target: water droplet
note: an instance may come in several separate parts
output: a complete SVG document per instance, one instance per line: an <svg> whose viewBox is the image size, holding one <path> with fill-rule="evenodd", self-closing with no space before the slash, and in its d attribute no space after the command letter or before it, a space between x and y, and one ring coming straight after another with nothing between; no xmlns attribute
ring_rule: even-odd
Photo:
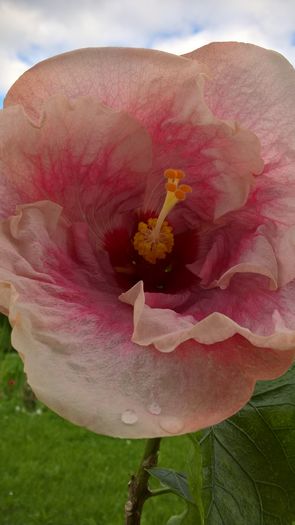
<svg viewBox="0 0 295 525"><path fill-rule="evenodd" d="M136 414L133 410L129 409L127 409L122 413L121 418L122 422L126 424L131 425L137 422L138 420L138 418Z"/></svg>
<svg viewBox="0 0 295 525"><path fill-rule="evenodd" d="M170 433L171 434L177 434L181 432L183 430L184 426L184 422L178 418L176 417L167 417L161 419L160 424L161 428L166 432Z"/></svg>
<svg viewBox="0 0 295 525"><path fill-rule="evenodd" d="M149 405L148 410L151 414L156 415L160 415L161 411L161 407L155 402L154 402Z"/></svg>

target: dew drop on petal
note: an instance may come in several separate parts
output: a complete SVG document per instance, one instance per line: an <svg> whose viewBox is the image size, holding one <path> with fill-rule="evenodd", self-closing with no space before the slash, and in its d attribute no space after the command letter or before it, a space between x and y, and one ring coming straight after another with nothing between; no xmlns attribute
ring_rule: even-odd
<svg viewBox="0 0 295 525"><path fill-rule="evenodd" d="M184 423L181 419L174 417L166 417L161 419L160 424L161 428L165 431L171 434L176 434L180 433L183 429L184 427Z"/></svg>
<svg viewBox="0 0 295 525"><path fill-rule="evenodd" d="M161 408L158 403L154 402L148 406L148 410L151 414L156 415L160 415L161 411Z"/></svg>
<svg viewBox="0 0 295 525"><path fill-rule="evenodd" d="M133 410L129 409L127 409L122 413L121 418L122 422L126 424L131 425L137 422L138 420L138 418L136 414Z"/></svg>

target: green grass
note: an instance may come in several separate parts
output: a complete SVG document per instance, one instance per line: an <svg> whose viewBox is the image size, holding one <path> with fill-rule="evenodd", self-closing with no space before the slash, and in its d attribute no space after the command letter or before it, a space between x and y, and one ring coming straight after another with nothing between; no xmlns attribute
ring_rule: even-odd
<svg viewBox="0 0 295 525"><path fill-rule="evenodd" d="M124 525L124 506L127 496L127 487L130 476L136 469L144 448L144 440L121 440L100 436L68 423L38 403L37 410L29 411L25 409L18 390L21 381L17 375L15 384L6 386L7 378L11 373L11 361L16 365L16 353L12 359L7 354L5 359L9 361L4 373L5 383L0 406L0 525ZM165 525L170 515L183 511L183 503L174 495L164 495L150 500L146 503L143 514L142 525ZM187 450L187 437L165 438L162 443L159 460L161 466L184 470ZM18 363L16 368L19 375Z"/></svg>

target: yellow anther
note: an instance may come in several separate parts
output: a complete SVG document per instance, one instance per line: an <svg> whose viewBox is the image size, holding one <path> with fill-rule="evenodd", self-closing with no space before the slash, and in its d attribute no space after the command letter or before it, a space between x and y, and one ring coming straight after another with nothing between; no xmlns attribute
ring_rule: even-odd
<svg viewBox="0 0 295 525"><path fill-rule="evenodd" d="M181 170L177 170L176 178L180 180L181 179L185 177L185 173Z"/></svg>
<svg viewBox="0 0 295 525"><path fill-rule="evenodd" d="M191 186L190 186L186 184L180 184L182 185L178 186L178 189L185 193L191 193L192 191L192 190Z"/></svg>
<svg viewBox="0 0 295 525"><path fill-rule="evenodd" d="M164 176L169 179L173 179L176 178L177 170L173 169L166 169L164 172Z"/></svg>
<svg viewBox="0 0 295 525"><path fill-rule="evenodd" d="M182 179L185 175L183 171L182 170L178 170L169 168L164 171L164 176L169 179Z"/></svg>
<svg viewBox="0 0 295 525"><path fill-rule="evenodd" d="M177 188L177 185L173 183L169 182L167 184L166 182L165 189L168 191L174 192Z"/></svg>
<svg viewBox="0 0 295 525"><path fill-rule="evenodd" d="M185 200L185 193L179 189L175 191L175 194L174 194L177 199L181 201L181 200Z"/></svg>
<svg viewBox="0 0 295 525"><path fill-rule="evenodd" d="M185 175L182 170L170 169L166 169L164 175L168 180L165 186L167 192L165 200L159 215L157 219L152 218L148 219L147 223L141 222L138 225L138 231L135 235L133 241L134 247L143 258L154 265L158 259L164 259L167 254L171 252L174 244L174 240L172 227L165 220L167 216L176 204L180 201L186 200L186 193L192 192L192 188L188 185L184 184L179 185L179 182Z"/></svg>
<svg viewBox="0 0 295 525"><path fill-rule="evenodd" d="M171 252L174 244L174 240L172 228L167 221L164 220L158 240L155 243L152 239L152 234L157 222L156 218L152 219L150 218L147 224L139 223L148 226L144 232L141 228L135 235L133 241L134 247L141 256L147 261L155 265L157 259L164 259L167 254Z"/></svg>

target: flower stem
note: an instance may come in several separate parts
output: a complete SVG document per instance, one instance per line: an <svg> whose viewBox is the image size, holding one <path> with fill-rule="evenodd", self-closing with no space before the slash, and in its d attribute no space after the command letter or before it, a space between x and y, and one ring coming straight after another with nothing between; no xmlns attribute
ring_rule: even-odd
<svg viewBox="0 0 295 525"><path fill-rule="evenodd" d="M150 476L146 469L156 466L158 457L158 453L160 446L161 438L153 438L147 440L145 450L136 475L132 476L129 482L128 500L125 506L125 525L140 525L142 510L145 502L152 494L148 487L148 480Z"/></svg>

